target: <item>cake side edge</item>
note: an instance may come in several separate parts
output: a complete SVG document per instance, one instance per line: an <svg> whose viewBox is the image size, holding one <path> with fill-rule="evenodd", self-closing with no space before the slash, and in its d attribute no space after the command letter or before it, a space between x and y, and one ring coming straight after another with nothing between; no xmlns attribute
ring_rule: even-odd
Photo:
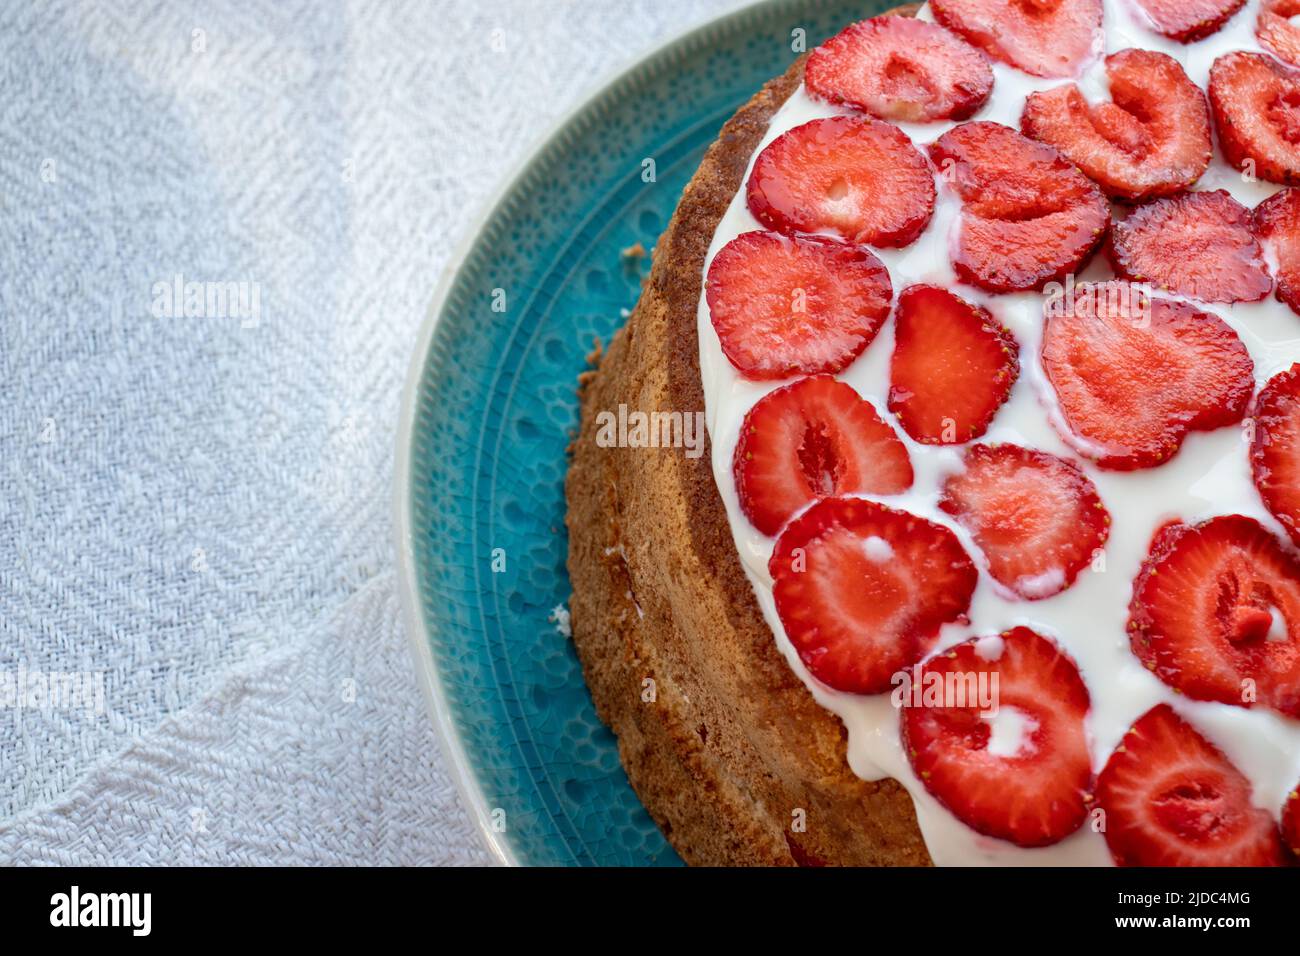
<svg viewBox="0 0 1300 956"><path fill-rule="evenodd" d="M712 472L707 436L701 456L687 457L681 448L603 448L596 442L597 414L625 405L629 410L693 413L704 409L696 322L703 262L719 220L738 188L771 117L802 81L802 60L764 87L728 121L688 186L656 250L652 272L634 313L582 384L582 418L566 483L573 638L600 716L617 734L622 761L634 789L676 850L692 865L921 865L929 862L908 795L894 780L867 782L854 776L847 766L843 725L816 703L782 658L742 569Z"/></svg>

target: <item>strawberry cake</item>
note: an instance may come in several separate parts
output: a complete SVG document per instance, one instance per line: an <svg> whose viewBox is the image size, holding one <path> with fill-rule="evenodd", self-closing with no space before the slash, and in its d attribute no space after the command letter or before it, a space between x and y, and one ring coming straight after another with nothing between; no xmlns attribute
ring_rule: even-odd
<svg viewBox="0 0 1300 956"><path fill-rule="evenodd" d="M635 312L582 382L582 420L567 481L573 636L600 715L615 731L630 781L675 848L691 864L1274 866L1293 864L1300 849L1300 123L1300 2L1288 0L937 0L848 26L760 90L725 126L680 201ZM617 408L705 414L708 442L701 457L670 447L612 448L597 438L597 416Z"/></svg>

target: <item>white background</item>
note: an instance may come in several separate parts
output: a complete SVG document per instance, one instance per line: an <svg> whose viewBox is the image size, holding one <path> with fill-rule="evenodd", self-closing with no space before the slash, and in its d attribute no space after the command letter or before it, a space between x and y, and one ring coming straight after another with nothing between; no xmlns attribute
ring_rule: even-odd
<svg viewBox="0 0 1300 956"><path fill-rule="evenodd" d="M444 262L490 195L541 134L609 74L683 29L737 5L727 0L540 2L256 2L91 4L62 0L0 9L0 527L0 672L103 672L106 692L102 717L66 709L0 711L0 861L76 863L475 863L489 859L450 785L417 687L396 601L390 509L394 426L413 341ZM244 282L258 293L257 322L166 307L158 288L183 281Z"/></svg>

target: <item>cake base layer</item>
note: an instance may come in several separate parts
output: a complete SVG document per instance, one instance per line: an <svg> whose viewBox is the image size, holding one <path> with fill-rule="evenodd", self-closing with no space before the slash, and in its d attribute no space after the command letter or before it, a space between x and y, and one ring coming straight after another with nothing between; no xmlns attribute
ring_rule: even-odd
<svg viewBox="0 0 1300 956"><path fill-rule="evenodd" d="M581 382L581 425L566 482L572 634L600 717L617 734L622 762L634 788L675 849L692 865L923 865L930 862L908 794L894 780L862 781L847 767L845 731L838 718L821 708L782 657L740 564L711 468L711 449L692 459L680 448L601 447L596 440L599 412L703 412L697 322L703 264L718 223L734 196L771 117L802 81L802 60L764 87L727 123L689 184L656 250L651 275L632 316Z"/></svg>

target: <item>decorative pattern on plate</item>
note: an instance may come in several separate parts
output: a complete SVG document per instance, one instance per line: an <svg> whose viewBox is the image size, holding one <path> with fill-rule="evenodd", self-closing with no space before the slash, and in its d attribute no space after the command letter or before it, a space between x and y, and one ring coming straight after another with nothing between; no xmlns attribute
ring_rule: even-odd
<svg viewBox="0 0 1300 956"><path fill-rule="evenodd" d="M556 131L503 194L433 309L437 324L426 354L415 356L410 429L399 437L409 456L409 501L399 502L411 532L410 555L416 594L406 594L434 662L435 698L453 750L463 750L469 780L461 781L479 819L490 826L494 809L504 811L505 831L488 835L504 858L526 864L672 864L677 858L634 795L619 764L615 739L596 717L572 646L548 617L566 599L563 481L569 432L577 423L576 381L595 336L607 341L637 297L646 261L620 259L620 251L640 243L648 250L666 224L683 189L723 122L763 84L792 63L791 31L803 29L808 50L849 22L882 11L891 3L763 3L715 21L666 46L615 80ZM642 158L654 158L655 182L643 182ZM504 549L506 571L492 573L494 548ZM494 289L504 289L505 312L493 311Z"/></svg>

